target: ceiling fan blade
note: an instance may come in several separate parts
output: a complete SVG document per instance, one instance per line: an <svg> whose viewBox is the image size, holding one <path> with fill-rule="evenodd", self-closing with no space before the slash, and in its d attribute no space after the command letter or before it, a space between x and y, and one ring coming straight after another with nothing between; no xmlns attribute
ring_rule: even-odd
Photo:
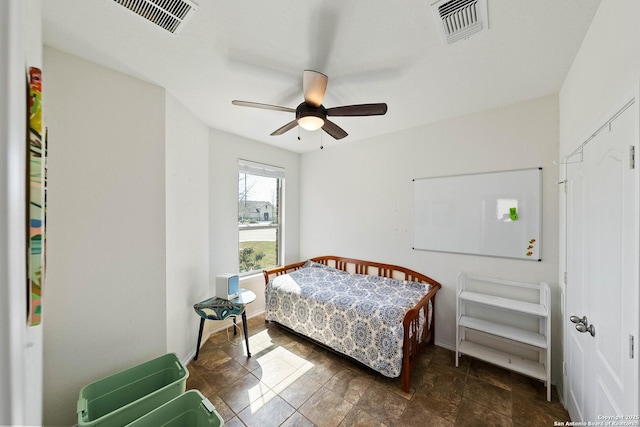
<svg viewBox="0 0 640 427"><path fill-rule="evenodd" d="M311 106L315 107L319 107L322 103L325 93L328 81L328 77L325 75L316 71L310 70L304 70L303 77L303 90L305 102Z"/></svg>
<svg viewBox="0 0 640 427"><path fill-rule="evenodd" d="M325 120L325 122L322 128L322 129L335 139L338 140L343 138L347 136L347 132L333 122L329 121L330 120Z"/></svg>
<svg viewBox="0 0 640 427"><path fill-rule="evenodd" d="M374 104L364 104L335 107L327 109L327 116L361 116L384 115L387 111L387 103L376 103Z"/></svg>
<svg viewBox="0 0 640 427"><path fill-rule="evenodd" d="M272 136L276 136L281 135L290 130L296 127L298 124L297 120L294 120L290 122L281 127L270 134Z"/></svg>
<svg viewBox="0 0 640 427"><path fill-rule="evenodd" d="M265 109L269 110L273 110L287 112L294 112L295 114L296 110L291 108L267 104L252 102L233 100L232 103L233 105Z"/></svg>
<svg viewBox="0 0 640 427"><path fill-rule="evenodd" d="M309 47L310 57L313 61L308 65L315 69L324 70L329 70L329 63L332 58L332 52L336 43L336 38L341 17L337 10L325 3L319 2L320 5L315 13L316 18L309 23L309 40L310 44Z"/></svg>

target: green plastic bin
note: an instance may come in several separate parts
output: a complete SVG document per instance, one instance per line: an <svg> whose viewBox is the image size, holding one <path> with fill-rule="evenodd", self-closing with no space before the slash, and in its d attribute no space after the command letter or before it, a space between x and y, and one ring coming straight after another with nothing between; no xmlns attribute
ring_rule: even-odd
<svg viewBox="0 0 640 427"><path fill-rule="evenodd" d="M173 353L170 353L86 385L81 389L77 405L78 427L120 427L129 423L181 394L185 391L188 372Z"/></svg>
<svg viewBox="0 0 640 427"><path fill-rule="evenodd" d="M197 390L190 390L185 393L177 397L130 423L126 427L218 427L224 425L224 421L210 401L206 398Z"/></svg>

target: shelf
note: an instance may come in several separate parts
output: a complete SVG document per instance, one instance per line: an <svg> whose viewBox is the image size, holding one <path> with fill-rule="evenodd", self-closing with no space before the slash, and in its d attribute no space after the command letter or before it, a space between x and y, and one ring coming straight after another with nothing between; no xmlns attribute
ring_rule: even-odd
<svg viewBox="0 0 640 427"><path fill-rule="evenodd" d="M548 344L544 335L514 327L501 324L485 320L467 316L462 316L459 320L459 325L472 329L484 332L540 348L547 348Z"/></svg>
<svg viewBox="0 0 640 427"><path fill-rule="evenodd" d="M544 381L548 379L547 373L543 364L520 357L478 344L467 341L461 341L458 346L458 352L470 356L474 357L519 373Z"/></svg>
<svg viewBox="0 0 640 427"><path fill-rule="evenodd" d="M547 389L547 400L551 402L551 385L550 368L551 360L550 289L547 283L532 284L466 274L462 271L458 276L456 314L456 351L458 355L463 354L544 381ZM537 293L536 303L530 303L533 293ZM501 309L501 313L493 313L494 309ZM508 298L496 295L510 295ZM532 357L536 352L538 357Z"/></svg>
<svg viewBox="0 0 640 427"><path fill-rule="evenodd" d="M467 291L461 291L458 296L460 300L472 302L494 307L531 315L542 317L548 316L547 308L543 305L490 295Z"/></svg>

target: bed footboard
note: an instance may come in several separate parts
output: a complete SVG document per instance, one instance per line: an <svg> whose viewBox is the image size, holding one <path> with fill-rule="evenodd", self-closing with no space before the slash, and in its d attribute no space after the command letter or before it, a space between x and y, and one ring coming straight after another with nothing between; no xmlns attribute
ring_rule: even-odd
<svg viewBox="0 0 640 427"><path fill-rule="evenodd" d="M403 320L404 333L403 354L401 377L401 387L403 391L409 392L411 371L417 362L420 355L426 346L434 343L435 337L435 296L441 284L425 275L406 268L394 265L334 256L323 256L310 259L312 261L351 273L385 277L393 279L426 283L431 285L431 289L418 304L408 311ZM265 286L274 277L286 274L302 268L306 261L296 263L262 271L265 279ZM424 327L420 327L421 312L426 320Z"/></svg>
<svg viewBox="0 0 640 427"><path fill-rule="evenodd" d="M403 321L404 331L403 354L401 381L401 387L403 391L408 393L410 389L410 375L413 368L417 362L421 353L427 345L433 345L435 340L435 298L439 287L433 286L428 294L413 308L406 314ZM420 321L421 313L427 321L422 329L420 327Z"/></svg>

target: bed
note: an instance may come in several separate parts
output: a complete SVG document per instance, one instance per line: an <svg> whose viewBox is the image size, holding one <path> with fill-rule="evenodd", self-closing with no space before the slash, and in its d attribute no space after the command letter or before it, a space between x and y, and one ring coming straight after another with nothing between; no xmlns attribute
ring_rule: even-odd
<svg viewBox="0 0 640 427"><path fill-rule="evenodd" d="M411 371L425 347L435 341L435 296L441 285L430 277L406 268L393 265L334 256L323 256L275 268L264 270L266 303L265 320L275 322L291 330L356 361L390 378L401 377L401 389L409 393Z"/></svg>

